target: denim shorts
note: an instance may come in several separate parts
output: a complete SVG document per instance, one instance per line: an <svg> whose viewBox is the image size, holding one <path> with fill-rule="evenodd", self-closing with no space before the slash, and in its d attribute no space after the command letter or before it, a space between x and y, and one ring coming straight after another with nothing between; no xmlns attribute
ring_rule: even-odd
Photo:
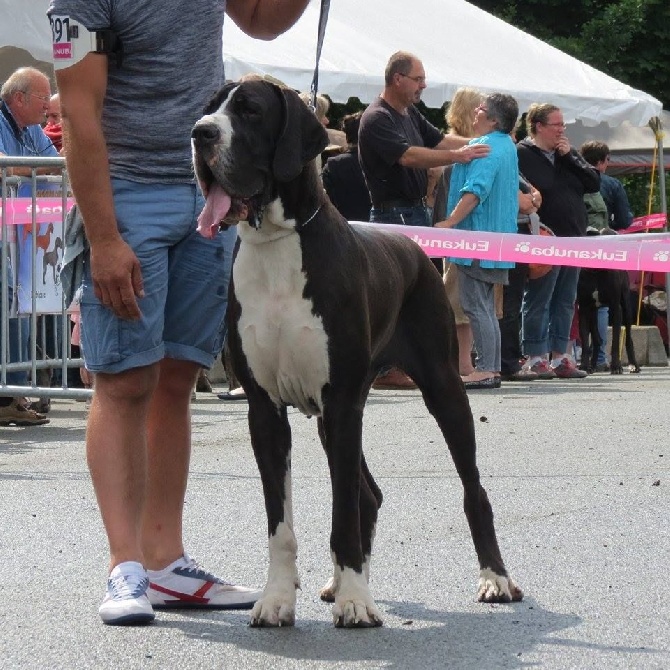
<svg viewBox="0 0 670 670"><path fill-rule="evenodd" d="M166 357L193 362L209 368L223 346L228 287L232 265L232 257L237 229L233 227L209 241L196 232L197 218L205 202L195 184L144 184L113 178L112 184L118 228L123 238L134 251L141 265L145 296L137 299L142 315L138 321L120 320L110 309L101 304L95 296L91 279L90 258L86 257L81 302L81 327L82 349L87 369L94 372L116 373L155 363Z"/></svg>

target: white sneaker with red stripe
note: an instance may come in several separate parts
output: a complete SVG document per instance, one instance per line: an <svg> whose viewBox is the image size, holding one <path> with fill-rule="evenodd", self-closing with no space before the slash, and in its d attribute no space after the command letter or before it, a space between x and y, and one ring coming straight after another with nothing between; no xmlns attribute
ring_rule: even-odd
<svg viewBox="0 0 670 670"><path fill-rule="evenodd" d="M160 571L148 570L149 584L147 595L150 603L156 609L250 609L261 596L262 591L228 583L201 568L194 559L185 554L184 556Z"/></svg>

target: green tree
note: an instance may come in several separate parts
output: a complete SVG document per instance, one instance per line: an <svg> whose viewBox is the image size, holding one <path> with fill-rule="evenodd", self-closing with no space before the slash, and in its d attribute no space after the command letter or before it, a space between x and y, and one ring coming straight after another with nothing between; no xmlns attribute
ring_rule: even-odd
<svg viewBox="0 0 670 670"><path fill-rule="evenodd" d="M473 0L473 4L629 85L653 95L663 102L664 106L670 108L670 69L666 66L670 59L670 3L666 0L575 0L569 4L562 0Z"/></svg>

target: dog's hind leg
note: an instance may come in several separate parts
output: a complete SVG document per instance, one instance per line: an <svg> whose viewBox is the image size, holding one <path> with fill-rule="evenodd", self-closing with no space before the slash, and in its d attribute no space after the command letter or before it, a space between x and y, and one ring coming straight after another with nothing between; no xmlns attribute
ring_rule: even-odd
<svg viewBox="0 0 670 670"><path fill-rule="evenodd" d="M381 495L368 470L362 455L362 407L341 398L331 400L324 404L323 418L320 424L320 435L327 455L331 478L333 498L332 529L330 542L334 571L332 579L321 592L325 600L333 600L333 619L336 627L370 627L382 625L382 616L375 603L368 586L370 555Z"/></svg>
<svg viewBox="0 0 670 670"><path fill-rule="evenodd" d="M269 550L269 565L267 582L262 596L253 607L250 619L250 626L292 626L295 622L296 589L300 587L297 566L297 543L293 527L291 470L291 435L285 407L278 410L263 391L254 388L251 393L265 397L252 399L250 394L249 422L252 444L262 482L268 522Z"/></svg>
<svg viewBox="0 0 670 670"><path fill-rule="evenodd" d="M631 373L639 373L641 369L636 359L634 344L632 334L632 321L629 306L626 301L627 297L628 289L626 284L626 294L621 296L622 306L622 320L625 330L625 346Z"/></svg>
<svg viewBox="0 0 670 670"><path fill-rule="evenodd" d="M508 574L503 561L495 532L492 508L486 492L481 484L479 471L476 462L476 448L474 424L468 399L459 375L455 360L424 358L421 366L410 366L408 371L421 389L427 408L437 421L446 441L464 489L464 508L480 567L480 574L477 597L480 602L501 602L518 601L523 598L523 593Z"/></svg>

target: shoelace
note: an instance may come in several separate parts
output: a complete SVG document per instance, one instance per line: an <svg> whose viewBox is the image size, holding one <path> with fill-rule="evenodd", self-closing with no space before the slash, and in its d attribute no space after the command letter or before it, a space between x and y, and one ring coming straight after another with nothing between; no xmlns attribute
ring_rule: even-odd
<svg viewBox="0 0 670 670"><path fill-rule="evenodd" d="M121 600L129 598L135 598L145 593L149 585L148 576L136 574L127 575L120 574L109 578L108 582L109 586L109 590L114 600Z"/></svg>
<svg viewBox="0 0 670 670"><path fill-rule="evenodd" d="M208 572L199 565L196 560L184 553L186 564L183 569L188 572L195 573L198 578L224 585L231 585L231 584Z"/></svg>

